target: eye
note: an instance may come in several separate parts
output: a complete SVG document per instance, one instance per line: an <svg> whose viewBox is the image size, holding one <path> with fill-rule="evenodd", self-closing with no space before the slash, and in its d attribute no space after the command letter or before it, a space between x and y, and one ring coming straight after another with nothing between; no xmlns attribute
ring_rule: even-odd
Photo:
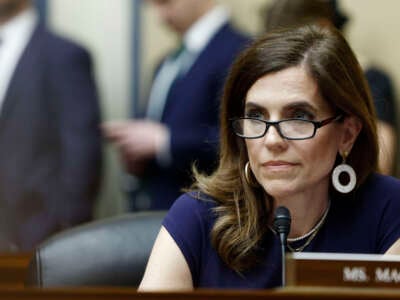
<svg viewBox="0 0 400 300"><path fill-rule="evenodd" d="M249 110L245 112L245 117L254 118L263 119L264 117L263 113L261 111L253 109Z"/></svg>
<svg viewBox="0 0 400 300"><path fill-rule="evenodd" d="M312 112L302 109L296 109L289 113L288 117L291 118L301 119L308 120L314 120L315 118L314 112L313 114Z"/></svg>

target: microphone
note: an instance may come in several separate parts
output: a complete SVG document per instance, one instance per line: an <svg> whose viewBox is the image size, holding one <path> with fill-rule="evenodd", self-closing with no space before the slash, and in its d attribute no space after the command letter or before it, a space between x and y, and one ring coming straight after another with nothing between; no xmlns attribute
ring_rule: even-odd
<svg viewBox="0 0 400 300"><path fill-rule="evenodd" d="M279 206L275 211L273 223L274 230L279 234L280 241L281 245L282 263L282 286L285 286L285 279L286 275L285 274L286 270L285 261L285 254L287 242L287 237L290 231L291 222L291 218L289 210L285 207L283 206Z"/></svg>

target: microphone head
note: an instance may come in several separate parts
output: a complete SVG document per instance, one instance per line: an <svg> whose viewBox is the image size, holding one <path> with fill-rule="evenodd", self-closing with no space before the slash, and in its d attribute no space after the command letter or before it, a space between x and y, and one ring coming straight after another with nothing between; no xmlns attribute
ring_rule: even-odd
<svg viewBox="0 0 400 300"><path fill-rule="evenodd" d="M280 206L276 208L274 216L273 225L274 228L276 232L280 234L282 233L286 236L289 234L290 230L291 222L291 218L289 210L285 207L284 206Z"/></svg>

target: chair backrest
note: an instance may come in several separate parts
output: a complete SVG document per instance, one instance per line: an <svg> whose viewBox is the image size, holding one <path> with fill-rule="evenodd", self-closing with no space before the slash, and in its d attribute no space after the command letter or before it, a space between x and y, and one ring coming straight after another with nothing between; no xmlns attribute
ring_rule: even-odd
<svg viewBox="0 0 400 300"><path fill-rule="evenodd" d="M128 214L104 219L84 224L62 232L50 238L36 248L28 270L27 285L43 287L70 286L138 286L142 276L155 239L159 230L166 211L129 213Z"/></svg>

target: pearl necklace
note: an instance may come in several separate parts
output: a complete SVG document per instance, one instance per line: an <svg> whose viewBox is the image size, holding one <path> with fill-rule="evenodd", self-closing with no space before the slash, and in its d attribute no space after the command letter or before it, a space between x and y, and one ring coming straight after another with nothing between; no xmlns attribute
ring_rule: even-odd
<svg viewBox="0 0 400 300"><path fill-rule="evenodd" d="M303 235L298 237L292 238L287 238L287 241L291 243L291 242L295 242L306 238L311 235L316 231L318 231L324 222L326 218L330 208L330 200L328 204L328 205L323 215L319 221L310 231Z"/></svg>
<svg viewBox="0 0 400 300"><path fill-rule="evenodd" d="M295 252L300 252L304 250L310 243L314 238L324 223L328 214L330 207L331 203L329 200L328 206L320 220L318 222L310 231L303 235L295 238L287 238L287 242L288 242L287 246L290 251ZM304 239L307 238L308 236L308 238L305 243L301 246L297 248L293 248L289 243L291 243L299 241ZM271 227L270 226L271 231L276 235L276 231Z"/></svg>

